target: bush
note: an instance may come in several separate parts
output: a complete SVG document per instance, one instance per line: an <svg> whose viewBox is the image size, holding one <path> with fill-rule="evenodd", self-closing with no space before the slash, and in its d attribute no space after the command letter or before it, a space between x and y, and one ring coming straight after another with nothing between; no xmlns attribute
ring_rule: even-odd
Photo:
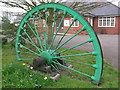
<svg viewBox="0 0 120 90"><path fill-rule="evenodd" d="M3 45L7 44L7 38L2 38L2 43Z"/></svg>

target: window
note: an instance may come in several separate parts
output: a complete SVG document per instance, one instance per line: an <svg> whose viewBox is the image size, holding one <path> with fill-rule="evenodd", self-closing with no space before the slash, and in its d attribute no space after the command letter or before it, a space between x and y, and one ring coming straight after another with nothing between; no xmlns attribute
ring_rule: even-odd
<svg viewBox="0 0 120 90"><path fill-rule="evenodd" d="M98 22L98 26L101 27L115 27L115 17L99 17Z"/></svg>
<svg viewBox="0 0 120 90"><path fill-rule="evenodd" d="M64 20L64 26L69 26L69 20Z"/></svg>
<svg viewBox="0 0 120 90"><path fill-rule="evenodd" d="M115 18L113 17L111 17L111 26L115 26Z"/></svg>
<svg viewBox="0 0 120 90"><path fill-rule="evenodd" d="M88 22L89 22L92 27L93 25L93 17L88 17Z"/></svg>
<svg viewBox="0 0 120 90"><path fill-rule="evenodd" d="M107 26L110 26L110 17L107 17Z"/></svg>
<svg viewBox="0 0 120 90"><path fill-rule="evenodd" d="M71 26L69 25L73 22L73 18L69 19L71 20L64 20L64 26ZM79 27L79 22L77 21L75 21L71 27Z"/></svg>
<svg viewBox="0 0 120 90"><path fill-rule="evenodd" d="M78 20L74 22L72 26L73 27L79 27L79 23ZM73 22L73 18L71 18L71 24Z"/></svg>
<svg viewBox="0 0 120 90"><path fill-rule="evenodd" d="M38 25L38 21L35 21L35 25Z"/></svg>

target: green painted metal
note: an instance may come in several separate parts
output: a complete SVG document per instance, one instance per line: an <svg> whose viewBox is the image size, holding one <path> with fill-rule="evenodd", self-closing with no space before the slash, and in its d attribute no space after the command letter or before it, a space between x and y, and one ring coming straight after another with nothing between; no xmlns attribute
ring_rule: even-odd
<svg viewBox="0 0 120 90"><path fill-rule="evenodd" d="M70 68L59 63L60 62L54 62L53 60L53 63L57 64L63 67L67 68L76 72L84 75L88 77L93 77L89 75L76 70L72 68Z"/></svg>
<svg viewBox="0 0 120 90"><path fill-rule="evenodd" d="M21 38L32 45L33 45L40 53L41 49L37 47L37 46L26 39L24 37L20 36Z"/></svg>
<svg viewBox="0 0 120 90"><path fill-rule="evenodd" d="M75 21L76 20L74 20L67 29L65 33L64 33L62 37L58 43L57 47L56 47L58 50L58 46L61 42L67 33L70 29L70 28L73 24Z"/></svg>
<svg viewBox="0 0 120 90"><path fill-rule="evenodd" d="M23 48L35 54L35 55L39 55L39 54L33 51L25 46L21 44L20 44L22 48ZM17 53L18 53L18 52L17 51Z"/></svg>
<svg viewBox="0 0 120 90"><path fill-rule="evenodd" d="M37 6L28 12L27 13L23 18L18 28L17 34L16 37L16 56L17 60L33 60L31 59L27 59L27 56L26 59L21 59L23 58L19 55L23 53L36 55L37 56L43 56L46 60L46 64L50 65L59 72L59 68L56 66L59 65L63 67L74 71L78 73L86 76L91 78L94 81L91 81L95 84L98 84L100 80L102 72L102 60L103 60L102 56L102 52L99 41L93 29L92 28L84 18L78 13L72 9L66 6L59 4L54 3L51 3L47 4L42 4L38 6ZM61 64L57 61L57 59L61 59L75 62L74 60L65 59L65 57L69 57L86 55L90 55L90 54L95 56L96 58L96 63L93 65L88 64L84 63L80 63L85 65L92 66L94 69L95 67L95 74L92 76L74 69ZM86 41L82 43L80 43L70 48L68 48L59 52L55 52L58 50L64 45L68 42L70 41L76 36L83 31L87 31L88 34L90 38ZM79 54L70 55L58 56L57 55L75 48L84 44L88 43L91 42L94 48L94 52ZM54 50L53 49L55 41L56 36L59 31L61 26L63 23L64 19L67 14L71 15L74 19L70 25L66 30L66 31L62 36L62 37L58 43ZM52 28L51 33L52 31L52 40L50 45L48 45L48 37L46 32L44 28L45 25L47 25L49 13L48 15L47 11L48 13L48 9L53 9L53 17ZM75 34L70 38L61 44L60 44L65 37L65 36L68 32L76 20L79 21L80 24L82 24L83 28ZM37 26L35 24L35 19L34 15L35 13L38 17L42 26L42 30L43 38L44 38L42 41L42 36L39 34ZM56 23L57 17L56 13L57 11L58 10L64 11L63 12L63 16L61 16L61 18L60 22L56 31L54 29ZM30 35L26 28L24 27L28 26L30 31L33 33L34 37L36 37L39 43L39 46L37 46L35 42L31 36ZM31 45L31 47L35 47L38 52L35 51L25 45L24 46L21 42L22 39ZM45 23L43 26L42 20L42 16L41 11L44 10L45 10ZM29 23L29 19L32 18L32 20L34 23L33 28ZM24 34L25 34L27 38L27 39L21 35ZM24 49L29 51L27 52L25 52L21 50ZM79 63L81 62L76 62ZM54 33L55 31L55 35Z"/></svg>
<svg viewBox="0 0 120 90"><path fill-rule="evenodd" d="M51 65L56 71L60 73L57 66L53 66L56 64L53 65L52 63Z"/></svg>
<svg viewBox="0 0 120 90"><path fill-rule="evenodd" d="M62 60L74 62L82 64L87 65L94 67L94 65L86 63L84 63L76 61L63 58L62 59ZM54 58L61 59L60 57L52 57Z"/></svg>
<svg viewBox="0 0 120 90"><path fill-rule="evenodd" d="M82 54L78 54L70 55L60 56L58 56L62 58L67 57L79 56L88 55L93 54L91 53L84 53ZM53 57L56 58L58 57Z"/></svg>
<svg viewBox="0 0 120 90"><path fill-rule="evenodd" d="M55 57L55 55L51 55L51 54L53 51L54 50L47 51L49 50L41 52L39 56L43 56L46 60L46 62L48 65L52 64L52 61L57 60L52 58Z"/></svg>
<svg viewBox="0 0 120 90"><path fill-rule="evenodd" d="M61 46L56 47L55 51L53 53L63 46L65 44L76 36L84 30L82 29L75 34L69 39L60 45ZM67 33L69 29L67 30L66 30L65 34L63 36L60 41L61 41L66 33L66 31ZM73 23L72 21L72 23L71 26Z"/></svg>
<svg viewBox="0 0 120 90"><path fill-rule="evenodd" d="M41 38L38 33L37 26L35 24L34 15L32 19L34 23L34 26L37 38L39 42L39 44L42 50L43 48Z"/></svg>
<svg viewBox="0 0 120 90"><path fill-rule="evenodd" d="M92 39L89 39L89 40L79 44L72 47L59 52L59 53L56 54L63 53L64 52L72 49L82 45L92 41Z"/></svg>
<svg viewBox="0 0 120 90"><path fill-rule="evenodd" d="M57 30L56 31L55 35L53 35L53 38L49 48L50 50L52 48L54 41L59 30L65 17L66 16L63 16L61 20ZM67 14L63 14L65 15Z"/></svg>
<svg viewBox="0 0 120 90"><path fill-rule="evenodd" d="M37 12L40 20L40 22L42 25L42 30L45 38L46 38L46 34L45 30L43 26L44 26L42 22L41 14L38 8ZM40 43L44 45L40 45L43 46L43 50L46 50L45 44L44 43Z"/></svg>

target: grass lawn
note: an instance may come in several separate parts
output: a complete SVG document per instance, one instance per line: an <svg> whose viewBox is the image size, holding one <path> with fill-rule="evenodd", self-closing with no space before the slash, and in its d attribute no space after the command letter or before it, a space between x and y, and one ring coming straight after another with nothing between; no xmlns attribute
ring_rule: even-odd
<svg viewBox="0 0 120 90"><path fill-rule="evenodd" d="M41 75L40 72L34 72L26 68L27 67L22 65L23 61L21 62L16 61L16 58L15 51L14 47L13 47L9 45L5 45L4 47L3 45L2 54L2 87L5 88L35 88L35 85L42 85L42 88L118 88L118 72L110 65L106 62L104 60L103 76L102 74L101 84L102 85L98 86L91 84L88 78L84 76L78 74L72 71L73 72L66 72L62 74L58 80L59 81L53 82L54 81L50 80L49 75ZM89 73L92 73L91 69L87 67L82 67L84 66L80 65L75 64L76 67L74 68L81 68L81 71L85 71ZM85 51L75 50L71 50L73 51L68 51L70 52L66 54L68 54L72 53L73 54L76 52L83 52ZM84 59L88 59L90 60L94 59L94 57L89 55L87 56L85 56ZM44 77L48 77L48 79L46 80L44 80ZM73 75L75 75L74 79L73 76ZM71 64L74 65L74 63ZM76 59L78 58L73 58ZM91 61L86 61L89 62Z"/></svg>
<svg viewBox="0 0 120 90"><path fill-rule="evenodd" d="M2 87L2 72L1 74L2 70L2 61L1 63L2 59L2 47L1 42L0 45L0 90ZM2 41L0 37L0 42Z"/></svg>

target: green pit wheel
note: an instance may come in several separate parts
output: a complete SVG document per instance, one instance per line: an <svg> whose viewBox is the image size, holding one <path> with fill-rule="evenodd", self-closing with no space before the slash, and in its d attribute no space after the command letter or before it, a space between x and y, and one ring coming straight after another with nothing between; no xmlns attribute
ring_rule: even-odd
<svg viewBox="0 0 120 90"><path fill-rule="evenodd" d="M36 57L41 56L45 58L46 60L46 64L51 66L55 69L59 71L59 66L63 67L67 69L70 69L71 73L75 74L78 78L81 75L86 78L89 78L95 84L99 84L102 72L102 60L103 60L102 56L102 52L99 41L94 31L90 25L88 23L82 16L72 9L60 4L51 3L47 4L42 4L34 8L27 13L22 20L19 26L16 38L16 52L17 60L32 60ZM62 35L58 35L58 34L63 26L65 18L69 18L73 18L68 27L64 30ZM78 23L82 26L75 34L69 35L67 35L72 28L73 28L73 24L75 24L75 22L80 22ZM74 51L77 47L81 47L85 45L87 45L88 48L90 46L88 45L92 45L93 50L90 52L79 50ZM69 64L73 65L73 68L67 66L59 62L58 59L62 60ZM86 31L87 35L81 35L79 34ZM74 44L69 44L72 40ZM75 45L74 41L77 40ZM88 37L85 39L83 38Z"/></svg>

